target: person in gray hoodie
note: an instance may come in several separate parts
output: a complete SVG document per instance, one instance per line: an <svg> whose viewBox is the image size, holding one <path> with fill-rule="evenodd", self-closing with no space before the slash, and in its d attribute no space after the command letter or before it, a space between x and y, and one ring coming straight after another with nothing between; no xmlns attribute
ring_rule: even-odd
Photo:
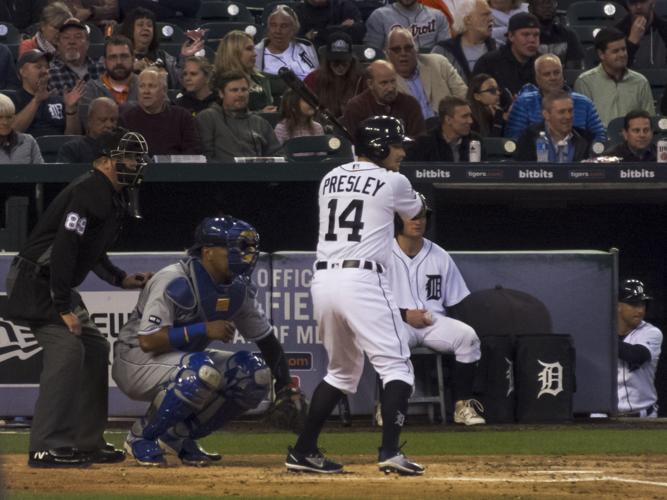
<svg viewBox="0 0 667 500"><path fill-rule="evenodd" d="M20 133L13 130L12 127L15 115L15 106L12 100L4 94L0 94L0 164L25 164L44 163L40 150L36 141L30 134Z"/></svg>
<svg viewBox="0 0 667 500"><path fill-rule="evenodd" d="M249 90L249 83L246 75L239 71L229 71L219 74L215 74L212 80L212 88L217 89L222 104L215 103L197 115L196 120L205 155L210 162L233 162L236 157L254 157L282 155L282 149L272 127L264 118L248 112Z"/></svg>
<svg viewBox="0 0 667 500"><path fill-rule="evenodd" d="M435 9L423 5L416 0L397 0L396 2L376 9L369 17L366 22L366 34L363 42L369 46L377 48L384 47L387 36L392 28L396 26L401 26L408 29L412 34L419 49L431 50L437 43L450 38L449 24L443 13Z"/></svg>

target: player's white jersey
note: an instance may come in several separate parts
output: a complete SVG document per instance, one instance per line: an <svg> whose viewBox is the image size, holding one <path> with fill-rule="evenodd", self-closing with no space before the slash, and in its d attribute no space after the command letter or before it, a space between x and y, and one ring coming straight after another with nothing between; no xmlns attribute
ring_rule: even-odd
<svg viewBox="0 0 667 500"><path fill-rule="evenodd" d="M334 168L322 180L319 187L319 236L317 250L317 260L365 259L373 261L387 267L391 257L391 248L387 243L392 239L394 212L406 218L411 218L418 214L422 208L422 201L413 189L408 179L400 173L391 171L370 162L352 162Z"/></svg>
<svg viewBox="0 0 667 500"><path fill-rule="evenodd" d="M661 350L663 336L660 330L650 323L642 321L639 326L630 332L622 341L634 345L641 345L647 348L651 354L651 360L632 370L629 364L619 358L618 362L618 412L635 412L647 408L657 402L657 395L654 382L656 369Z"/></svg>
<svg viewBox="0 0 667 500"><path fill-rule="evenodd" d="M412 309L424 309L445 315L445 307L457 304L470 293L464 280L458 268L448 252L428 239L424 238L424 245L417 255L411 258L402 251L396 239L393 240L392 253L393 257L388 276L394 298L399 308Z"/></svg>

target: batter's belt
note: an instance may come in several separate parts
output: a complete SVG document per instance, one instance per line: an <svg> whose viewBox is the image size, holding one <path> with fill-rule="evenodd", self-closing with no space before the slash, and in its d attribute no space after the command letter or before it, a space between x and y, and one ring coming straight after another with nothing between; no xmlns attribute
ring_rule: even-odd
<svg viewBox="0 0 667 500"><path fill-rule="evenodd" d="M315 265L315 270L321 270L341 268L355 268L376 271L381 274L384 270L383 265L367 260L351 260L338 261L317 261Z"/></svg>

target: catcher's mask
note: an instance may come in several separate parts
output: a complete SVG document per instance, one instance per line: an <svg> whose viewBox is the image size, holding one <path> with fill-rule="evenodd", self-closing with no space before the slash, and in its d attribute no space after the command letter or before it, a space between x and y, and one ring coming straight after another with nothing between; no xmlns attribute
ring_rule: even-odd
<svg viewBox="0 0 667 500"><path fill-rule="evenodd" d="M193 256L200 256L202 247L211 247L218 246L228 248L228 266L233 275L250 275L256 265L259 254L259 236L254 227L244 221L228 215L206 218L198 225L195 231L194 245L187 252Z"/></svg>
<svg viewBox="0 0 667 500"><path fill-rule="evenodd" d="M143 171L148 163L148 148L145 138L139 133L128 131L122 128L118 128L101 137L102 153L116 162L115 165L118 183L124 186L131 187L135 187L140 185L143 179Z"/></svg>

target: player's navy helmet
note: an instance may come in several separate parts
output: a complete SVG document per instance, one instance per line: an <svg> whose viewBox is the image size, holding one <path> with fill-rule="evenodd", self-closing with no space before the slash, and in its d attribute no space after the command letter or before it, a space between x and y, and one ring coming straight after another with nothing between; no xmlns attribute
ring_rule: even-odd
<svg viewBox="0 0 667 500"><path fill-rule="evenodd" d="M389 155L390 145L397 145L405 147L413 143L413 140L406 136L403 124L397 117L384 116L374 116L362 121L356 133L355 142L356 154L367 157L375 161L382 161Z"/></svg>
<svg viewBox="0 0 667 500"><path fill-rule="evenodd" d="M230 271L236 275L246 275L251 273L255 266L259 255L259 236L254 227L244 221L228 215L218 217L205 218L197 227L195 231L194 245L189 250L190 255L198 255L202 247L209 247L218 246L228 248L228 263Z"/></svg>
<svg viewBox="0 0 667 500"><path fill-rule="evenodd" d="M143 170L148 163L148 147L145 139L141 134L119 127L111 131L103 134L97 139L103 155L107 156L116 161L116 168L118 183L127 186L137 186L143 181Z"/></svg>
<svg viewBox="0 0 667 500"><path fill-rule="evenodd" d="M652 297L646 293L646 289L642 281L635 279L626 279L621 284L619 290L619 302L632 303L644 302L652 300Z"/></svg>
<svg viewBox="0 0 667 500"><path fill-rule="evenodd" d="M394 213L394 235L396 236L402 234L404 226L404 222L398 213ZM424 210L415 216L413 219L416 219L422 216L426 215L427 225L432 214L432 210L428 204L424 196L419 193L417 194L422 197L424 206Z"/></svg>

